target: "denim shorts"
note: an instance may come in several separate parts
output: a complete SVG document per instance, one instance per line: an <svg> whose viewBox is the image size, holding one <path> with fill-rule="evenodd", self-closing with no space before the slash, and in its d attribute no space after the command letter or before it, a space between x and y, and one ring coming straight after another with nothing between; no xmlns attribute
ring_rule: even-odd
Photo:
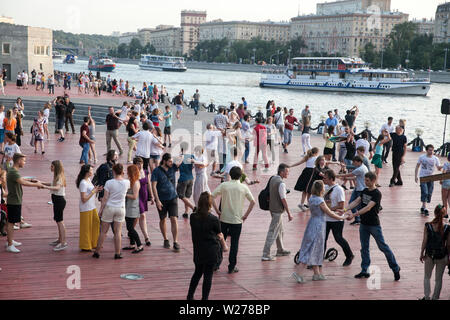
<svg viewBox="0 0 450 320"><path fill-rule="evenodd" d="M286 129L285 129L284 134L284 143L287 144L291 144L292 140L292 130Z"/></svg>
<svg viewBox="0 0 450 320"><path fill-rule="evenodd" d="M443 189L449 190L450 188L450 179L446 179L448 180L444 180L442 186Z"/></svg>
<svg viewBox="0 0 450 320"><path fill-rule="evenodd" d="M3 143L4 141L5 129L0 129L0 143Z"/></svg>

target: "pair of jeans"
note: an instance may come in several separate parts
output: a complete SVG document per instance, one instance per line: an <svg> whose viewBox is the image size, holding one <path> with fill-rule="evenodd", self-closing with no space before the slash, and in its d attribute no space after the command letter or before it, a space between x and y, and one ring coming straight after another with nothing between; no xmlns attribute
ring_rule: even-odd
<svg viewBox="0 0 450 320"><path fill-rule="evenodd" d="M351 197L349 201L349 204L353 202L355 200L361 196L362 191L358 191L354 190L351 195ZM356 213L356 211L360 209L361 205L358 205L358 206L352 209L352 213ZM360 222L361 221L360 216L358 216L354 218L356 222Z"/></svg>
<svg viewBox="0 0 450 320"><path fill-rule="evenodd" d="M359 229L361 246L361 256L362 260L361 264L362 272L367 273L371 262L370 259L370 253L369 249L370 239L370 235L374 238L379 249L384 253L387 260L390 268L395 272L401 270L397 263L394 255L389 247L385 242L383 235L381 225L372 226L361 224Z"/></svg>
<svg viewBox="0 0 450 320"><path fill-rule="evenodd" d="M230 271L234 269L237 263L237 258L239 243L240 236L242 228L242 224L230 224L222 222L221 223L221 230L224 236L225 241L229 235L231 238L231 242L229 254L229 261L228 270Z"/></svg>
<svg viewBox="0 0 450 320"><path fill-rule="evenodd" d="M214 265L202 264L195 264L195 270L191 280L187 297L187 300L193 300L194 296L199 280L203 275L202 296L202 300L208 300L212 282L213 275Z"/></svg>
<svg viewBox="0 0 450 320"><path fill-rule="evenodd" d="M127 232L128 230L128 236L130 239L130 245L134 246L132 245L136 244L138 248L139 247L141 246L141 242L138 234L134 227L134 223L137 218L133 218L125 217Z"/></svg>
<svg viewBox="0 0 450 320"><path fill-rule="evenodd" d="M49 94L54 94L54 85L50 85L50 83L48 86Z"/></svg>
<svg viewBox="0 0 450 320"><path fill-rule="evenodd" d="M199 101L194 101L193 108L196 116L198 114L199 106Z"/></svg>
<svg viewBox="0 0 450 320"><path fill-rule="evenodd" d="M431 203L432 194L434 189L434 182L425 182L427 183L422 183L420 184L421 194L421 202L424 203Z"/></svg>
<svg viewBox="0 0 450 320"><path fill-rule="evenodd" d="M247 162L248 160L248 159L250 152L250 142L246 140L245 143L244 161Z"/></svg>
<svg viewBox="0 0 450 320"><path fill-rule="evenodd" d="M88 143L80 143L80 146L83 148L80 160L80 162L83 161L85 165L89 164L88 156L89 154L90 144Z"/></svg>
<svg viewBox="0 0 450 320"><path fill-rule="evenodd" d="M351 249L348 243L344 238L342 234L344 226L344 221L340 221L332 222L327 221L326 226L326 230L325 245L324 252L326 252L327 246L327 242L330 231L332 231L334 239L335 239L336 243L341 246L347 259L348 259L353 256L352 250Z"/></svg>

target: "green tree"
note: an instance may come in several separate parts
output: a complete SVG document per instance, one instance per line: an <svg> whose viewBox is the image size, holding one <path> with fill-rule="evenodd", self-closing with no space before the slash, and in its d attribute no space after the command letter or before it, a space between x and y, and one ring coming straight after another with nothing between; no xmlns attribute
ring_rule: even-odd
<svg viewBox="0 0 450 320"><path fill-rule="evenodd" d="M130 43L128 47L129 47L129 58L132 59L140 58L143 48L138 38L133 38Z"/></svg>

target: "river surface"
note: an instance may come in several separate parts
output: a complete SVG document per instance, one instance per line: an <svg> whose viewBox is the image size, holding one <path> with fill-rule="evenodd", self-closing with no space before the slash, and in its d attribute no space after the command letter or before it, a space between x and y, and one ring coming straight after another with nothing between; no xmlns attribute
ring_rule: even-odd
<svg viewBox="0 0 450 320"><path fill-rule="evenodd" d="M297 118L306 104L310 106L313 127L319 124L321 116L326 115L327 110L339 109L339 113L343 118L346 110L356 105L360 108L360 114L356 123L359 131L364 129L364 123L368 121L372 132L376 137L382 124L387 121L388 116L394 117L394 123L398 123L398 119L406 119L406 133L409 141L415 138L415 128L421 128L424 132L422 138L426 144L431 143L437 148L442 144L445 120L445 116L440 113L442 99L450 97L450 84L433 84L427 97L364 94L352 93L336 93L264 88L259 87L260 74L256 73L190 69L183 73L177 73L141 70L138 65L124 64L118 64L116 70L111 73L111 78L129 80L130 86L136 86L137 90L141 89L143 81L166 86L170 97L174 95L184 88L186 100L191 98L197 88L201 94L201 101L208 104L212 99L216 105L228 105L232 102L239 103L244 96L248 102L249 108L255 113L259 107L264 109L268 100L274 100L277 106L294 108ZM88 72L87 61L78 61L72 65L54 62L55 70L71 72ZM450 130L447 130L446 142L450 141ZM108 73L101 73L102 77L106 77Z"/></svg>

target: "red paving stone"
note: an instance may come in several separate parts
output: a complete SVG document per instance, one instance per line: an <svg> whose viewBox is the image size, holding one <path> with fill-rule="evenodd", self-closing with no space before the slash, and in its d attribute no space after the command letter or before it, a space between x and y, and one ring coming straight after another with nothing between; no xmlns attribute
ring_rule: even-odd
<svg viewBox="0 0 450 320"><path fill-rule="evenodd" d="M23 176L34 176L44 181L51 181L50 162L56 159L63 160L68 181L65 217L69 247L66 251L54 253L48 243L55 239L57 232L55 224L52 220L52 207L46 203L50 200L48 191L24 188L23 214L28 222L33 223L33 228L16 231L16 240L23 243L21 254L12 254L0 249L1 284L0 299L80 299L84 300L103 299L184 299L194 270L189 222L179 218L181 253L175 253L162 247L163 238L160 234L156 209L152 206L148 215L148 225L152 246L137 256L123 252L124 259L117 261L113 260L113 248L112 233L108 234L100 260L92 259L90 253L81 253L78 249L79 212L78 207L79 195L75 182L79 167L78 160L82 150L78 146L78 136L69 135L65 143L57 143L54 135L47 144L45 156L35 154L26 142L22 147L22 151L28 155L27 164L22 171ZM299 285L290 276L296 268L293 262L293 256L298 249L308 220L308 214L300 213L296 206L300 199L300 194L294 191L288 196L288 202L294 214L294 221L285 224L285 245L293 254L273 262L261 262L260 258L270 220L269 214L256 208L244 224L240 243L238 261L239 273L231 275L226 274L227 253L220 271L215 273L210 299L272 299L279 300L302 299L416 299L423 296L423 266L419 260L423 226L428 219L423 218L418 212L420 191L413 178L417 153L408 152L406 165L402 170L405 187L387 188L392 169L390 165L383 169L380 180L383 195L381 219L386 241L392 249L402 269L400 282L394 282L392 273L382 253L377 250L375 242L371 241L371 253L372 265L379 267L381 274L380 289L369 291L366 280L357 280L352 277L360 271L360 248L358 228L346 224L344 234L356 256L352 265L346 268L342 267L344 256L340 247L338 260L324 263L324 271L328 281L311 282L312 272L308 272L308 283ZM81 267L81 290L68 290L66 284L69 275L65 272L71 264ZM279 160L289 163L297 162L300 152L300 140L295 136L289 155L281 154ZM292 191L303 166L291 170L287 184ZM141 273L145 278L139 281L129 281L119 278L122 273ZM445 273L441 299L450 299L449 276ZM105 153L105 142L102 134L97 134L97 151L100 156ZM255 197L267 181L267 176L259 176L262 185L250 187ZM440 186L436 184L432 206L440 202ZM323 146L323 139L313 137L313 145ZM330 235L328 247L336 247L334 240ZM217 186L218 181L210 180L211 191ZM126 146L126 135L121 133L122 146ZM126 242L126 230L124 226L123 233ZM251 167L246 167L247 172L251 172ZM347 200L351 197L348 190ZM200 288L196 291L199 298ZM22 139L27 142L29 137Z"/></svg>

